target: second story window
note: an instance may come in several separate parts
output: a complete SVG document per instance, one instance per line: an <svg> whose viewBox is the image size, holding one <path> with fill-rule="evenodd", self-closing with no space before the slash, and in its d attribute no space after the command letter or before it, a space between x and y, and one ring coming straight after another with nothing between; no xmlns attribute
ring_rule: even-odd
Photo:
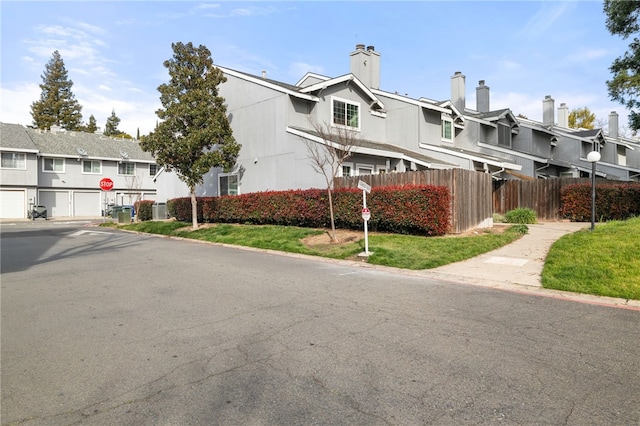
<svg viewBox="0 0 640 426"><path fill-rule="evenodd" d="M453 142L453 121L449 119L445 119L443 118L441 123L442 129L442 133L441 137L443 141L449 142Z"/></svg>
<svg viewBox="0 0 640 426"><path fill-rule="evenodd" d="M511 148L512 144L512 137L511 128L509 125L498 123L498 145L506 147Z"/></svg>
<svg viewBox="0 0 640 426"><path fill-rule="evenodd" d="M60 158L43 158L43 171L48 172L56 172L60 173L64 172L64 159Z"/></svg>
<svg viewBox="0 0 640 426"><path fill-rule="evenodd" d="M1 155L0 167L4 169L15 169L26 170L26 155L23 153L19 153L3 152Z"/></svg>
<svg viewBox="0 0 640 426"><path fill-rule="evenodd" d="M342 177L350 177L351 175L351 166L349 165L343 165L342 168Z"/></svg>
<svg viewBox="0 0 640 426"><path fill-rule="evenodd" d="M133 163L127 162L123 162L118 164L118 174L121 175L128 175L130 176L135 175L135 164Z"/></svg>
<svg viewBox="0 0 640 426"><path fill-rule="evenodd" d="M334 125L345 126L354 130L359 130L360 126L359 113L359 105L345 100L334 98L332 101L332 111L333 123Z"/></svg>
<svg viewBox="0 0 640 426"><path fill-rule="evenodd" d="M101 163L100 161L90 160L83 160L83 173L92 174L100 174L101 172Z"/></svg>
<svg viewBox="0 0 640 426"><path fill-rule="evenodd" d="M154 176L157 174L158 170L158 165L156 164L149 164L149 176L153 177Z"/></svg>

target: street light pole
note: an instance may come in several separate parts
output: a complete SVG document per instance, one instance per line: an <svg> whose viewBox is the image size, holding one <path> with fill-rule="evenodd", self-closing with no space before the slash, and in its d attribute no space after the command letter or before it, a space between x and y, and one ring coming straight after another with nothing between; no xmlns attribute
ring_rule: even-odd
<svg viewBox="0 0 640 426"><path fill-rule="evenodd" d="M592 163L591 180L591 226L590 230L593 231L595 227L596 203L596 164L601 158L600 152L595 151L591 151L587 156L587 160Z"/></svg>

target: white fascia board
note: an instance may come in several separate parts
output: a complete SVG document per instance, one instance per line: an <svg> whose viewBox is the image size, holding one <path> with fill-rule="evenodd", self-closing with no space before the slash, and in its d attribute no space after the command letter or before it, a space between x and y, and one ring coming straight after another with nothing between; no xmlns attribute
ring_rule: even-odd
<svg viewBox="0 0 640 426"><path fill-rule="evenodd" d="M634 146L619 139L613 138L606 136L605 135L605 140L610 143L617 145L621 145L631 150L635 150Z"/></svg>
<svg viewBox="0 0 640 426"><path fill-rule="evenodd" d="M547 158L539 157L529 154L524 153L506 148L499 147L492 145L486 144L478 141L478 146L481 147L512 155L522 158L539 162L545 163L549 162Z"/></svg>
<svg viewBox="0 0 640 426"><path fill-rule="evenodd" d="M3 152L23 153L27 153L38 154L40 150L34 149L30 149L12 148L4 147L0 146L0 151Z"/></svg>
<svg viewBox="0 0 640 426"><path fill-rule="evenodd" d="M329 86L340 84L346 82L354 82L361 90L367 94L367 96L382 109L384 109L384 104L377 98L375 94L358 79L352 74L347 74L340 77L335 78L320 82L302 89L301 90L302 93L308 93L324 89Z"/></svg>
<svg viewBox="0 0 640 426"><path fill-rule="evenodd" d="M521 165L495 160L488 159L471 154L466 153L458 152L432 145L421 143L420 142L419 146L424 149L430 150L436 152L442 153L465 159L487 164L506 169L514 170L518 171L522 169Z"/></svg>
<svg viewBox="0 0 640 426"><path fill-rule="evenodd" d="M429 168L437 168L434 164L410 157L402 153L372 148L356 147L351 152L366 155L371 155L381 157L386 157L411 161ZM287 127L286 131L291 134L322 144L328 144L334 148L338 148L341 146L331 141L326 141L319 137L293 128Z"/></svg>
<svg viewBox="0 0 640 426"><path fill-rule="evenodd" d="M325 76L324 76L310 72L307 72L294 86L298 86L308 78L315 78L324 81L330 80L332 78Z"/></svg>
<svg viewBox="0 0 640 426"><path fill-rule="evenodd" d="M441 112L449 113L451 111L448 109L425 101L417 100L411 98L387 92L377 89L370 89L375 94L386 97L403 102L422 107L436 111Z"/></svg>
<svg viewBox="0 0 640 426"><path fill-rule="evenodd" d="M224 73L249 82L263 86L279 92L303 99L316 102L320 101L318 97L302 93L287 89L281 86L263 80L259 78L250 76L246 74L240 73L223 67L217 66Z"/></svg>
<svg viewBox="0 0 640 426"><path fill-rule="evenodd" d="M471 116L464 116L465 119L472 121L495 128L497 128L497 124L493 123L489 121Z"/></svg>
<svg viewBox="0 0 640 426"><path fill-rule="evenodd" d="M77 161L78 160L104 161L125 162L132 163L155 164L155 160L134 159L130 158L124 159L120 157L106 157L88 156L84 156L69 154L55 154L39 153L37 157L46 158L60 158Z"/></svg>

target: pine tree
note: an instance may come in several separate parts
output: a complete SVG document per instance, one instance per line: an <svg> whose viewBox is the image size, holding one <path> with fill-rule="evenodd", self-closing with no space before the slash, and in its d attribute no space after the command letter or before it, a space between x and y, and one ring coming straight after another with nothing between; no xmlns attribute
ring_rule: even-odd
<svg viewBox="0 0 640 426"><path fill-rule="evenodd" d="M228 171L234 166L240 147L233 136L226 112L225 99L218 94L218 85L226 81L222 71L213 65L210 51L203 44L196 48L191 43L185 44L180 42L172 44L173 58L164 62L171 78L169 83L158 87L162 108L156 111L156 115L162 120L153 131L140 142L141 149L152 153L158 165L163 166L170 170L175 170L179 178L188 186L191 196L193 229L197 228L197 200L195 194L196 185L203 183L203 175L209 172L212 167L220 167Z"/></svg>
<svg viewBox="0 0 640 426"><path fill-rule="evenodd" d="M40 129L49 129L53 126L56 125L68 130L79 130L82 126L82 107L75 98L75 96L71 90L73 83L68 77L68 73L60 54L57 50L53 52L52 57L45 67L45 71L41 77L43 82L40 86L41 90L40 100L33 102L31 106L31 111L34 125Z"/></svg>
<svg viewBox="0 0 640 426"><path fill-rule="evenodd" d="M96 120L93 114L89 116L89 122L85 128L85 131L89 133L95 133L98 129Z"/></svg>
<svg viewBox="0 0 640 426"><path fill-rule="evenodd" d="M118 126L121 120L116 115L115 110L112 110L111 116L107 120L105 125L104 136L117 136L122 133L118 130Z"/></svg>

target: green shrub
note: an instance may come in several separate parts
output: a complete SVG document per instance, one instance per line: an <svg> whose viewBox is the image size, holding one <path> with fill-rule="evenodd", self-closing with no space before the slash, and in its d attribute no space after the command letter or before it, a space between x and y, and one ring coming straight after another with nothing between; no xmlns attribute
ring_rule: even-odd
<svg viewBox="0 0 640 426"><path fill-rule="evenodd" d="M514 232L520 234L524 234L522 235L528 234L528 229L527 225L523 224L514 224L509 230L509 232Z"/></svg>
<svg viewBox="0 0 640 426"><path fill-rule="evenodd" d="M640 183L616 183L614 184L596 184L596 218L600 221L625 220L640 214ZM561 189L561 213L564 218L579 222L587 222L591 220L592 187L590 183L567 185Z"/></svg>
<svg viewBox="0 0 640 426"><path fill-rule="evenodd" d="M198 221L218 223L239 223L263 225L277 225L319 228L328 228L330 224L328 195L326 189L309 189L307 190L275 191L260 192L231 196L198 198ZM450 191L445 187L424 185L375 188L367 197L367 206L371 212L371 218L368 223L370 229L374 231L426 235L444 235L450 228ZM351 229L361 229L363 225L362 214L362 191L357 189L340 189L332 192L336 228ZM170 215L180 221L191 221L191 204L189 198L179 198L167 201L167 207Z"/></svg>
<svg viewBox="0 0 640 426"><path fill-rule="evenodd" d="M534 210L526 208L519 208L507 212L505 215L506 222L516 224L532 224L536 223L536 213Z"/></svg>
<svg viewBox="0 0 640 426"><path fill-rule="evenodd" d="M138 221L147 221L152 219L152 206L156 203L151 200L142 200L137 202L136 202L134 207L136 213L136 217Z"/></svg>

